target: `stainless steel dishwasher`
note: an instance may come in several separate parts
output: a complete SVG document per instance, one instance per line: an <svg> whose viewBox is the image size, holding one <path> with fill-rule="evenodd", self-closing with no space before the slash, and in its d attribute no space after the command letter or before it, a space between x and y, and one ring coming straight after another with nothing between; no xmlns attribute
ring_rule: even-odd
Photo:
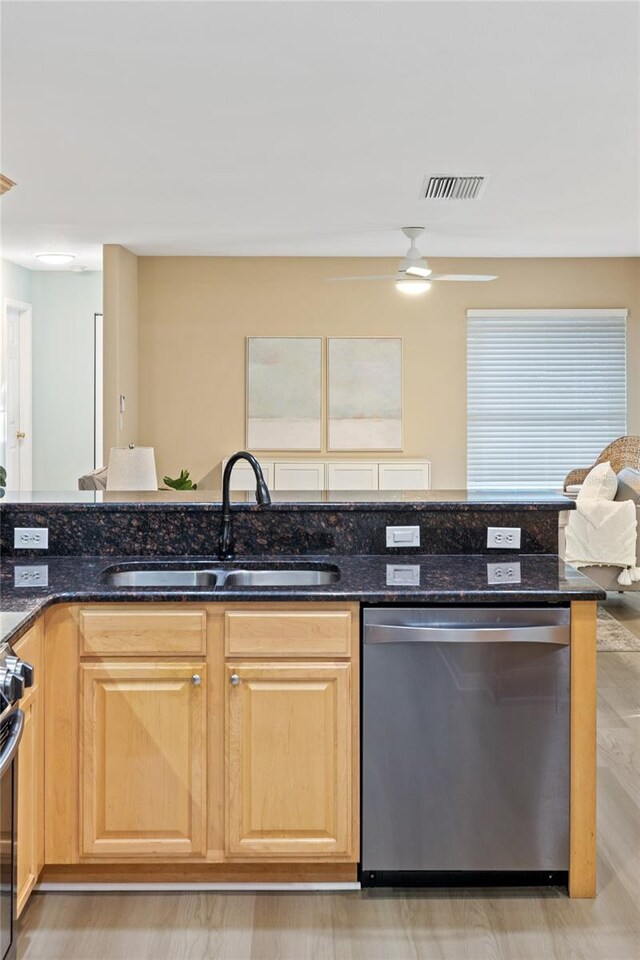
<svg viewBox="0 0 640 960"><path fill-rule="evenodd" d="M569 609L536 607L386 607L364 609L362 829L361 881L362 885L564 883L569 857Z"/></svg>

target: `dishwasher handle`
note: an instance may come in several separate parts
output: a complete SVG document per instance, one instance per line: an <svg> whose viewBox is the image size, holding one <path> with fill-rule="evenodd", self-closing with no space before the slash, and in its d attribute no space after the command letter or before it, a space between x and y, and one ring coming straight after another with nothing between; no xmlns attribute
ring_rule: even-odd
<svg viewBox="0 0 640 960"><path fill-rule="evenodd" d="M569 645L570 632L567 625L537 624L533 625L493 626L474 625L469 627L452 625L443 626L366 624L364 632L364 644L375 644L417 642L450 643L520 643L524 642Z"/></svg>

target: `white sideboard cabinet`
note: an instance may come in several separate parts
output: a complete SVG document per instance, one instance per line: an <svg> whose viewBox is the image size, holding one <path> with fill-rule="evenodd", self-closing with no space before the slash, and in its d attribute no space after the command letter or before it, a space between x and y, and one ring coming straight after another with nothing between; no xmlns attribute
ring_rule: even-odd
<svg viewBox="0 0 640 960"><path fill-rule="evenodd" d="M431 470L429 461L412 459L359 460L335 459L328 460L312 459L293 459L264 460L258 456L269 489L276 491L347 491L351 490L370 491L427 490L431 488ZM252 468L244 461L240 461L235 464L231 479L231 489L235 491L255 491L255 479ZM227 462L226 458L222 463L223 471Z"/></svg>

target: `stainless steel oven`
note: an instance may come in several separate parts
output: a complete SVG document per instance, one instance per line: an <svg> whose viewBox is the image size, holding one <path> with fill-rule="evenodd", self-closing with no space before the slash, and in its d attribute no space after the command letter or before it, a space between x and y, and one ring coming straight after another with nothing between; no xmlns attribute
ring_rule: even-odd
<svg viewBox="0 0 640 960"><path fill-rule="evenodd" d="M0 648L0 960L15 960L16 952L16 837L17 815L17 778L18 750L23 729L24 715L17 704L27 686L32 684L32 668L18 659L8 645L4 644Z"/></svg>

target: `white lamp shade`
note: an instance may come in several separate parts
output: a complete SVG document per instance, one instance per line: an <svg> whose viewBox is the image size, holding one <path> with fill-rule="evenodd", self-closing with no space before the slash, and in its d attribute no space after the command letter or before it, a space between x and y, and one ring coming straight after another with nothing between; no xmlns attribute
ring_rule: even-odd
<svg viewBox="0 0 640 960"><path fill-rule="evenodd" d="M115 447L110 450L107 478L107 491L154 491L158 489L155 461L154 447L132 446L126 447Z"/></svg>

